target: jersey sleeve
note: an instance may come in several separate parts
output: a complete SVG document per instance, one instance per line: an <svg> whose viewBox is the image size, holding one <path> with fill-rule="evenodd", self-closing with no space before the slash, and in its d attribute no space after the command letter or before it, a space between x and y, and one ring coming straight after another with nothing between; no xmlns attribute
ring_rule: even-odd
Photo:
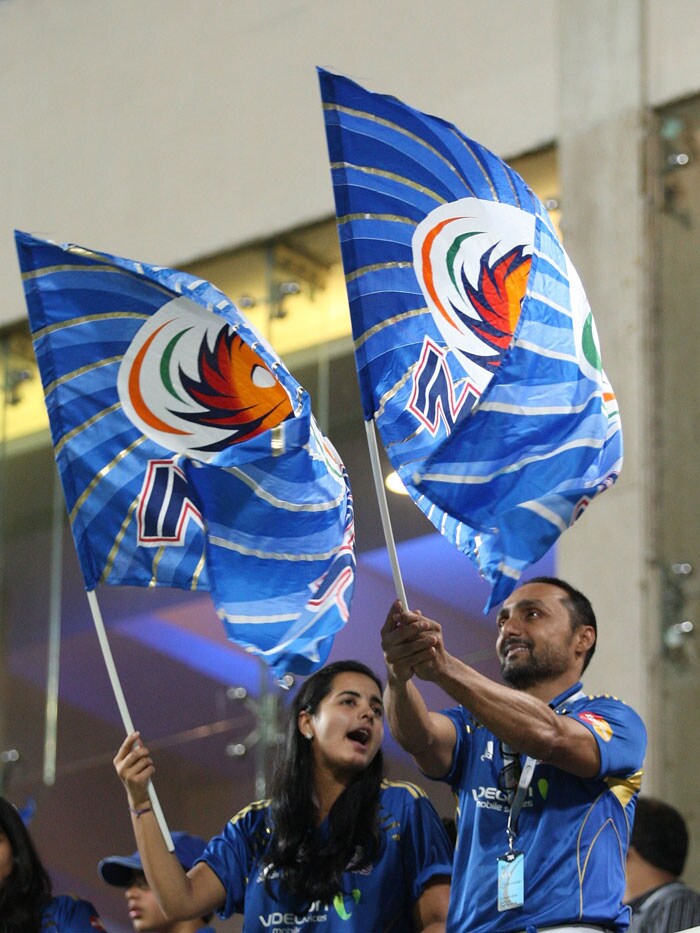
<svg viewBox="0 0 700 933"><path fill-rule="evenodd" d="M424 791L415 785L407 783L404 787L404 800L402 822L402 855L405 878L410 882L413 904L417 901L428 883L433 879L439 877L450 877L452 873L453 850L445 829L436 811Z"/></svg>
<svg viewBox="0 0 700 933"><path fill-rule="evenodd" d="M608 696L590 697L569 714L591 732L598 745L601 762L598 778L603 778L609 775L627 775L634 774L642 768L646 750L647 738L645 726L637 713L629 706L616 698Z"/></svg>
<svg viewBox="0 0 700 933"><path fill-rule="evenodd" d="M221 834L212 838L198 862L204 862L217 875L225 890L225 902L219 912L221 918L226 919L236 913L243 913L247 883L254 863L256 847L263 845L266 832L264 816L260 804L252 804L242 810L231 819Z"/></svg>
<svg viewBox="0 0 700 933"><path fill-rule="evenodd" d="M467 759L466 748L470 740L470 734L472 730L472 724L463 707L459 706L441 710L440 713L451 721L455 729L456 737L451 766L446 774L438 778L427 776L434 780L440 780L454 787L459 784L464 766Z"/></svg>

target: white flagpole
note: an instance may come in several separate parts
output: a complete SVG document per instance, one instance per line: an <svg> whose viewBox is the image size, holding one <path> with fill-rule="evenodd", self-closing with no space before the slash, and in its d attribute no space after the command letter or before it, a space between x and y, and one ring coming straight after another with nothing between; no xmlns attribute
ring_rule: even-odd
<svg viewBox="0 0 700 933"><path fill-rule="evenodd" d="M54 786L56 779L57 737L61 634L61 616L63 517L65 513L65 506L58 473L54 472L53 490L50 572L49 627L44 749L43 768L43 781L46 786Z"/></svg>
<svg viewBox="0 0 700 933"><path fill-rule="evenodd" d="M399 566L395 541L393 535L379 457L374 419L365 422L365 426L373 477L386 545L390 561L396 593L406 610L409 608Z"/></svg>
<svg viewBox="0 0 700 933"><path fill-rule="evenodd" d="M133 733L134 728L114 662L106 631L96 595L94 590L88 590L87 595L96 631L109 677L125 729L127 734ZM174 844L153 784L149 781L148 792L152 807L160 829L169 851L174 852Z"/></svg>

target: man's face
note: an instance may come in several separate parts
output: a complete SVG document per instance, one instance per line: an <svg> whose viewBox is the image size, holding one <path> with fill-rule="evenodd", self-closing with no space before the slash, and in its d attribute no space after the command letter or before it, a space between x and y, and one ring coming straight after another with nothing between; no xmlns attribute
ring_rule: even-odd
<svg viewBox="0 0 700 933"><path fill-rule="evenodd" d="M580 639L582 629L573 629L567 602L567 592L549 583L533 583L521 586L503 603L497 618L498 631L496 648L504 680L517 689L526 689L542 682L551 680L570 672L578 674L581 662Z"/></svg>
<svg viewBox="0 0 700 933"><path fill-rule="evenodd" d="M159 906L155 896L149 887L142 872L134 871L130 883L125 892L130 920L137 933L165 933L171 926Z"/></svg>

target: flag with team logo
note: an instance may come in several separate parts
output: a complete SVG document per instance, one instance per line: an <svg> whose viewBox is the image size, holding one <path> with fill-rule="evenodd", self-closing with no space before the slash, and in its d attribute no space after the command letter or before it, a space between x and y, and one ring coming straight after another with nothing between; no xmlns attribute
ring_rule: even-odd
<svg viewBox="0 0 700 933"><path fill-rule="evenodd" d="M347 620L354 579L354 529L352 501L346 472L334 448L315 425L308 396L267 343L222 293L209 283L178 271L66 245L57 245L17 231L16 239L35 352L41 373L56 459L87 590L100 584L173 587L209 590L228 637L265 660L276 673L308 673L326 660L335 633Z"/></svg>
<svg viewBox="0 0 700 933"><path fill-rule="evenodd" d="M487 609L507 596L526 567L541 557L597 494L615 482L622 465L622 437L617 401L603 370L594 321L577 273L560 243L544 207L513 169L446 121L415 110L395 98L370 92L349 79L319 70L337 220L352 321L355 354L365 419L374 419L386 451L413 500L444 535L472 558L493 588Z"/></svg>

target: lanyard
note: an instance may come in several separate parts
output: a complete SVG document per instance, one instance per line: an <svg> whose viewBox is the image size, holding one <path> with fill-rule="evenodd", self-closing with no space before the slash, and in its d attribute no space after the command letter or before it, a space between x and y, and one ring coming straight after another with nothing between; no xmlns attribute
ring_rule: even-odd
<svg viewBox="0 0 700 933"><path fill-rule="evenodd" d="M532 782L535 768L538 762L528 755L525 760L514 796L511 802L508 816L507 831L509 847L509 852L513 852L513 845L517 832L517 822L526 796ZM567 710L565 704L571 704L585 696L583 690L579 690L571 696L565 698L563 702L556 707L555 711L558 715L565 714Z"/></svg>
<svg viewBox="0 0 700 933"><path fill-rule="evenodd" d="M513 843L517 834L517 821L532 780L537 760L527 755L518 783L517 788L510 806L508 817L507 831L509 846L509 851L513 852Z"/></svg>

